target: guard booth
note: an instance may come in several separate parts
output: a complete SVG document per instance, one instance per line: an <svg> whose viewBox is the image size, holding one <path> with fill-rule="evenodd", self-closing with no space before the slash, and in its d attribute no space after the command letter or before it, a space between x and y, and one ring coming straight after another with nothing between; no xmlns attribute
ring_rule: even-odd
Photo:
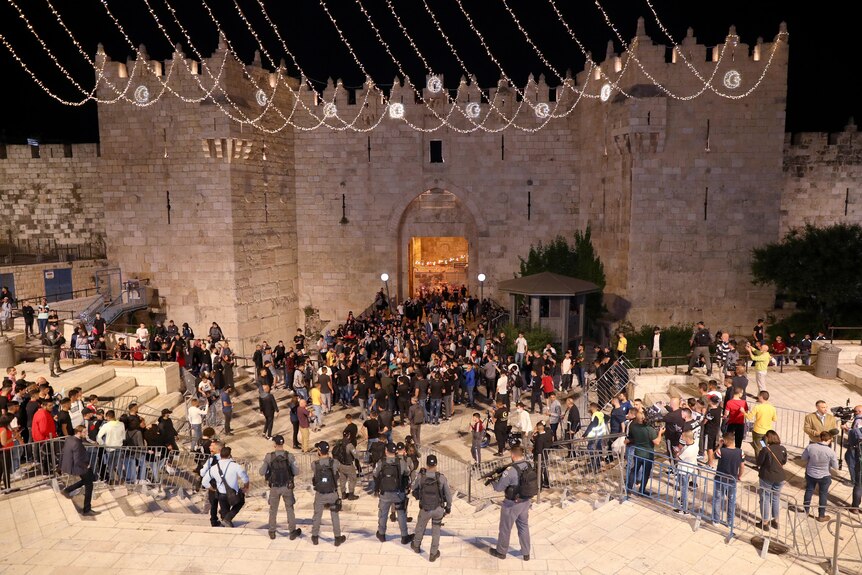
<svg viewBox="0 0 862 575"><path fill-rule="evenodd" d="M581 342L585 334L585 305L586 295L602 291L597 285L587 281L550 272L544 272L504 281L498 283L498 290L509 293L510 321L520 329L528 329L534 327L541 327L554 333L565 348L571 347L574 341Z"/></svg>

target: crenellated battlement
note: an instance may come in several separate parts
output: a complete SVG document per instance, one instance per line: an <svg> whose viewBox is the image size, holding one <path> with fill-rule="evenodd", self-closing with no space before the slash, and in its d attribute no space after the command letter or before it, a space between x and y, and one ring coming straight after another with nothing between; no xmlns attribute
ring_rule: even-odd
<svg viewBox="0 0 862 575"><path fill-rule="evenodd" d="M12 160L69 159L92 159L100 156L100 148L98 143L54 143L36 145L0 144L0 161L7 160Z"/></svg>
<svg viewBox="0 0 862 575"><path fill-rule="evenodd" d="M584 70L549 83L542 74L537 78L531 75L516 87L503 77L495 85L483 90L473 77L447 83L444 75L426 76L418 94L409 79L396 77L391 88L385 91L368 79L361 88L347 89L341 79L330 79L324 89L316 93L304 79L286 76L284 62L275 70L264 67L257 51L250 63L239 62L232 56L223 37L212 55L199 61L187 57L178 44L171 59L162 61L150 59L145 46L138 47L136 57L123 62L113 62L99 46L95 62L104 72L98 83L101 99L127 99L141 108L150 107L157 97L179 97L187 101L211 101L228 110L245 110L257 121L280 126L286 117L301 129L324 124L338 128L355 119L358 127L369 127L385 116L417 124L443 117L461 130L482 122L495 127L515 115L520 126L529 121L539 124L549 116L568 116L575 104L587 106L653 96L687 99L718 94L731 99L768 83L786 91L787 31L783 23L772 43L759 39L753 47L741 42L734 26L730 28L724 43L713 47L699 44L691 28L677 48L656 42L645 32L644 19L639 18L636 35L622 54L616 53L614 42L609 42L603 61L588 64ZM390 110L386 100L398 105ZM653 87L645 92L640 86Z"/></svg>

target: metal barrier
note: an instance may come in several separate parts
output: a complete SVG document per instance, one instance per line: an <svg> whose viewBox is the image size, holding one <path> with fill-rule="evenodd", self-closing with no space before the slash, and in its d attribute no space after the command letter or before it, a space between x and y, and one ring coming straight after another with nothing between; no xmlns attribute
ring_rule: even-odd
<svg viewBox="0 0 862 575"><path fill-rule="evenodd" d="M695 518L695 529L699 528L701 520L705 519L715 525L722 525L728 528L728 542L734 535L734 523L736 506L737 484L736 478L717 472L711 468L684 464L675 464L674 461L658 454L653 454L653 458L636 455L632 449L627 456L625 497L634 495L645 498L661 506Z"/></svg>
<svg viewBox="0 0 862 575"><path fill-rule="evenodd" d="M599 405L599 409L603 411L610 405L611 399L627 388L633 379L634 366L622 355L597 379L588 384L587 392L583 394L583 400L582 413L589 413L589 402L594 401Z"/></svg>
<svg viewBox="0 0 862 575"><path fill-rule="evenodd" d="M10 449L0 450L0 492L5 493L30 488L47 483L56 476L65 439L60 438L14 446Z"/></svg>
<svg viewBox="0 0 862 575"><path fill-rule="evenodd" d="M495 500L500 501L504 498L503 493L495 491L492 485L486 483L488 476L493 474L512 463L511 458L505 457L486 461L476 464L469 465L466 472L467 484L467 494L468 502L475 500L485 500L490 502Z"/></svg>
<svg viewBox="0 0 862 575"><path fill-rule="evenodd" d="M625 494L625 466L619 457L614 457L606 447L608 443L603 438L597 443L570 446L564 449L553 448L545 450L538 462L540 490L550 490L559 492L561 502L567 501L577 494L583 495L596 495L602 498L615 498L622 501Z"/></svg>

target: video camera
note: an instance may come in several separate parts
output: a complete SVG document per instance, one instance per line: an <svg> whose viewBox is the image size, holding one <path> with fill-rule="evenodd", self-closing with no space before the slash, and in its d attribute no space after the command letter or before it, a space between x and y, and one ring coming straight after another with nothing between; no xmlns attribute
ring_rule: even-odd
<svg viewBox="0 0 862 575"><path fill-rule="evenodd" d="M833 415L840 420L843 425L853 420L855 415L853 407L847 406L840 406L831 408Z"/></svg>

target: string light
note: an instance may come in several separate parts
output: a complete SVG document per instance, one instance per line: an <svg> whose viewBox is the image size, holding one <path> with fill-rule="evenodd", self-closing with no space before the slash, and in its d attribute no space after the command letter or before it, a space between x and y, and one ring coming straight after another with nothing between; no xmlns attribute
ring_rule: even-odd
<svg viewBox="0 0 862 575"><path fill-rule="evenodd" d="M432 95L445 94L449 112L440 114L415 87L386 42L361 0L355 0L377 38L408 85L439 123L431 127L415 125L408 120L404 103L392 101L376 86L324 0L319 3L355 62L366 77L361 105L356 106L357 114L349 121L340 117L335 100L343 86L328 84L333 96L327 102L309 80L266 11L263 0L257 2L265 19L300 73L300 87L307 86L313 94L315 106L322 106L322 115L316 114L286 77L281 65L270 76L270 90L262 89L251 72L242 76L251 83L254 100L262 108L258 115L246 114L246 106L235 103L220 83L228 58L245 67L206 0L200 0L218 31L225 48L218 74L214 75L207 61L195 47L188 32L167 0L165 4L196 57L200 59L202 69L214 82L206 87L175 44L148 0L144 1L149 12L167 40L177 51L162 76L162 63L149 63L141 45L138 49L109 8L106 0L100 0L107 14L136 55L131 71L120 74L128 81L117 86L104 74L108 59L100 49L95 62L82 47L51 2L46 0L47 5L78 51L94 70L97 79L93 90L86 90L64 67L14 0L7 0L58 70L84 97L74 102L61 97L48 88L19 55L7 39L0 34L0 41L22 68L46 94L65 105L79 106L91 100L101 103L128 102L139 107L152 106L169 92L186 102L199 102L209 99L230 119L241 124L248 124L266 133L277 133L291 126L303 132L324 127L335 130L371 131L387 116L402 121L416 131L433 132L445 126L460 133L472 133L478 129L495 133L511 127L528 132L540 131L551 119L569 116L584 96L607 102L615 90L625 97L632 97L619 84L632 60L647 78L666 95L685 102L699 96L708 90L727 99L740 99L749 95L762 83L787 32L783 25L772 46L768 59L759 76L746 91L737 93L744 78L738 70L722 66L726 54L732 55L740 40L732 26L723 46L715 48L711 73L707 78L692 64L661 21L651 1L646 1L659 27L672 43L675 57L679 57L703 84L700 90L686 95L674 93L651 74L637 56L638 36L628 45L599 0L593 1L609 27L623 45L624 63L616 60L615 79L609 77L593 60L564 18L553 0L548 0L558 19L587 58L584 89L577 89L569 76L563 77L538 47L506 0L501 1L522 35L544 64L561 80L560 94L571 91L578 96L567 110L560 110L563 99L558 95L552 109L550 103L534 101L535 85L532 75L523 91L511 80L492 51L461 0L456 0L459 9L488 56L503 75L496 91L487 95L478 86L426 0L422 3L444 41L489 108L482 121L477 123L484 110L479 102L471 102L468 94L466 105L459 105L466 82L463 77L453 97L445 91L442 78L435 74L403 24L390 0L386 2L399 27L429 74L425 86ZM195 79L204 96L188 98L170 86L178 60ZM508 116L496 104L510 86L520 98L512 116ZM236 0L233 1L237 12L269 61L276 63ZM525 103L541 121L539 126L520 126L516 121ZM292 105L286 114L276 103L276 92L282 84L290 92ZM313 119L313 126L293 121L299 106ZM132 90L133 80L151 76L159 84L159 90L140 83ZM450 118L456 111L471 124L467 129L451 124ZM605 80L598 93L587 93L587 85L592 78ZM261 124L271 110L282 122L274 127ZM109 99L100 98L97 93L101 85L107 86L116 96ZM485 126L494 111L503 121L492 127ZM725 88L735 93L718 90L714 84L717 73ZM369 107L369 97L379 95L381 106ZM759 39L755 59L759 61L761 43ZM212 97L217 89L225 98Z"/></svg>

